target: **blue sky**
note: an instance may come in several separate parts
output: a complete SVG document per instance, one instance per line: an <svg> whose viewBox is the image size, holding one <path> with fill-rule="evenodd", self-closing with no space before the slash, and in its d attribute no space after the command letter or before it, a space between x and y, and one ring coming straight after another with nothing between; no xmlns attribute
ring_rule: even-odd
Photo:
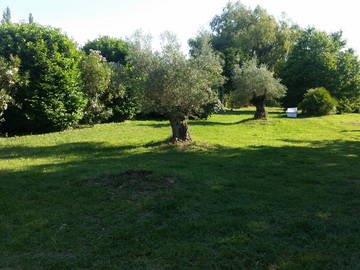
<svg viewBox="0 0 360 270"><path fill-rule="evenodd" d="M80 44L102 35L108 35L124 38L140 28L156 37L163 31L168 30L176 33L186 52L187 48L187 40L195 35L201 27L206 27L213 16L220 13L229 0L100 0L55 0L0 0L0 9L3 10L7 6L11 8L13 21L27 20L29 12L33 14L36 22L60 28ZM304 0L300 1L290 0L243 0L242 3L253 8L258 4L265 8L276 17L280 17L283 11L295 22L304 27L313 26L326 31L336 31L342 29L349 46L360 52L360 35L358 29L360 22L358 13L360 9L360 1L352 0ZM155 47L157 47L157 42L155 38Z"/></svg>

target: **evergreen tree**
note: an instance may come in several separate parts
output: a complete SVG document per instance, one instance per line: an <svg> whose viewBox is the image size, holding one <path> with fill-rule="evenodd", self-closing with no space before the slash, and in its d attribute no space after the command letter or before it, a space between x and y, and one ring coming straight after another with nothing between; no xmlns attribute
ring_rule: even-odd
<svg viewBox="0 0 360 270"><path fill-rule="evenodd" d="M11 23L11 12L9 7L8 7L4 10L3 15L3 17L1 23L3 24L7 24Z"/></svg>
<svg viewBox="0 0 360 270"><path fill-rule="evenodd" d="M29 24L30 24L34 23L34 19L32 13L30 13L29 16L28 20Z"/></svg>

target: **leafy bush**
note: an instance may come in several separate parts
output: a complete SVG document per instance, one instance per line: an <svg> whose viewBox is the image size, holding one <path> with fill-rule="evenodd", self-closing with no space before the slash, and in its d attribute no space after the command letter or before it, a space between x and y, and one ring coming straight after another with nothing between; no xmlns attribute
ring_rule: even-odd
<svg viewBox="0 0 360 270"><path fill-rule="evenodd" d="M224 106L223 105L219 99L217 99L212 102L202 105L199 109L195 111L191 114L190 118L195 119L207 119L213 114L224 110Z"/></svg>
<svg viewBox="0 0 360 270"><path fill-rule="evenodd" d="M337 111L339 113L360 113L360 97L358 98L343 98L338 100Z"/></svg>
<svg viewBox="0 0 360 270"><path fill-rule="evenodd" d="M140 98L136 95L136 91L131 87L131 80L132 80L129 65L122 65L119 63L113 63L109 63L112 70L112 74L110 83L109 94L112 98L109 101L108 107L112 109L112 116L109 120L112 122L124 122L122 121L133 119L140 110Z"/></svg>
<svg viewBox="0 0 360 270"><path fill-rule="evenodd" d="M109 90L112 74L112 70L107 63L105 58L100 54L100 51L95 51L91 50L89 55L85 55L82 60L80 65L81 69L82 78L83 84L83 90L85 95L87 99L87 103L84 110L84 116L82 121L87 124L91 124L100 123L105 121L110 118L112 114L111 109L106 106L106 102L112 98L109 94Z"/></svg>
<svg viewBox="0 0 360 270"><path fill-rule="evenodd" d="M11 95L14 100L14 105L10 105L4 116L5 120L4 129L9 132L45 132L65 129L77 123L82 118L82 109L84 105L83 97L80 87L80 71L78 67L80 56L75 44L66 36L57 29L34 24L4 24L0 26L0 55L8 59L12 55L16 56L21 60L21 64L19 68L19 73L22 77L27 79L27 83L20 86Z"/></svg>
<svg viewBox="0 0 360 270"><path fill-rule="evenodd" d="M309 89L305 95L304 94L304 99L302 101L299 105L299 109L301 109L303 114L315 116L326 115L332 112L336 109L337 101L330 94L325 88L321 87L322 88Z"/></svg>
<svg viewBox="0 0 360 270"><path fill-rule="evenodd" d="M108 62L114 62L124 64L126 61L126 57L128 54L128 50L127 43L124 41L120 39L114 38L107 36L102 36L92 41L88 41L84 46L82 49L88 54L90 54L91 50L96 50L101 52L101 55L105 57Z"/></svg>
<svg viewBox="0 0 360 270"><path fill-rule="evenodd" d="M124 97L114 99L111 106L112 108L112 112L113 114L110 120L113 122L122 122L126 120L130 120L134 118L138 112L139 110L139 103L137 99L128 95L122 96Z"/></svg>
<svg viewBox="0 0 360 270"><path fill-rule="evenodd" d="M238 101L234 96L234 91L231 92L226 94L225 93L224 99L225 107L231 109L238 109L245 105Z"/></svg>

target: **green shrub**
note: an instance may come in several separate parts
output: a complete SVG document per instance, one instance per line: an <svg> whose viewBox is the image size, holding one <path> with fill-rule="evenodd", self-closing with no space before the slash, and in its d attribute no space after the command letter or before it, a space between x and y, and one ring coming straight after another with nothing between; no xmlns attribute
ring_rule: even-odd
<svg viewBox="0 0 360 270"><path fill-rule="evenodd" d="M134 118L138 112L139 110L139 103L137 99L126 94L126 95L120 98L115 98L112 102L111 106L113 115L112 116L110 120L113 122L122 122L126 120L130 120Z"/></svg>
<svg viewBox="0 0 360 270"><path fill-rule="evenodd" d="M360 111L360 97L358 98L343 98L338 100L337 111L339 113L359 113Z"/></svg>
<svg viewBox="0 0 360 270"><path fill-rule="evenodd" d="M219 99L201 106L198 110L193 112L190 117L190 119L207 119L213 114L224 110L224 107L220 100Z"/></svg>
<svg viewBox="0 0 360 270"><path fill-rule="evenodd" d="M80 71L78 67L80 56L75 44L66 36L62 34L60 30L35 24L27 24L4 24L0 26L0 55L8 59L12 55L16 56L21 60L21 64L19 68L19 74L27 79L27 83L22 85L11 95L14 100L14 105L9 106L8 110L4 114L5 121L4 128L7 132L45 132L65 129L75 124L81 119L84 102L80 87Z"/></svg>
<svg viewBox="0 0 360 270"><path fill-rule="evenodd" d="M86 124L94 124L104 122L111 117L112 114L111 109L106 106L106 104L112 97L109 93L112 74L112 70L109 66L105 59L100 53L100 51L95 51L91 50L89 55L84 55L81 62L81 71L83 86L83 91L87 99L86 105L84 109L84 115L82 122Z"/></svg>
<svg viewBox="0 0 360 270"><path fill-rule="evenodd" d="M112 110L112 115L109 120L112 122L122 122L126 120L130 120L134 118L140 111L141 104L140 99L136 94L136 90L135 92L131 86L131 80L132 80L130 71L131 69L129 65L123 65L119 63L111 62L109 64L112 70L112 74L110 82L109 93L111 100L109 99L108 107Z"/></svg>
<svg viewBox="0 0 360 270"><path fill-rule="evenodd" d="M301 109L303 114L308 115L315 116L326 115L334 111L335 111L337 103L336 99L333 98L330 94L325 88L321 87L322 88L309 89L304 96L304 98L300 104L299 105L299 109Z"/></svg>

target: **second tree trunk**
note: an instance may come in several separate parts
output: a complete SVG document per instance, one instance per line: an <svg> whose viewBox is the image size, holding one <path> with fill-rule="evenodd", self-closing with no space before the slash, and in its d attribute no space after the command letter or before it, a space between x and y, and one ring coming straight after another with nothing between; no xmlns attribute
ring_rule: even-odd
<svg viewBox="0 0 360 270"><path fill-rule="evenodd" d="M260 96L254 97L251 101L252 104L256 107L256 111L254 115L254 118L257 119L267 119L267 114L265 108L265 101L266 99L265 94L264 96Z"/></svg>

